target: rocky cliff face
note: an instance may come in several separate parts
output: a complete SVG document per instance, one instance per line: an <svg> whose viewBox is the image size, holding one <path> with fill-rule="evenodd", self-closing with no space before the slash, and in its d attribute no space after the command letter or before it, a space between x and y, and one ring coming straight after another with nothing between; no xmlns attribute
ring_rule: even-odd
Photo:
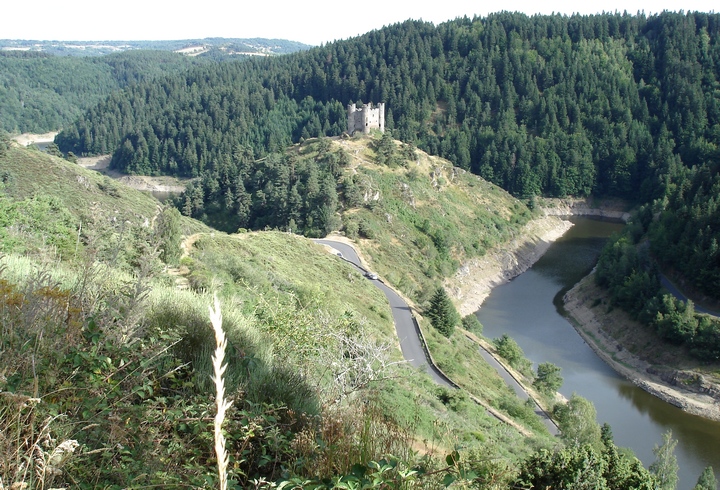
<svg viewBox="0 0 720 490"><path fill-rule="evenodd" d="M522 233L502 247L479 258L474 258L464 263L452 277L446 281L445 286L456 304L461 315L466 315L478 310L492 288L508 281L530 268L547 250L550 245L572 227L572 223L555 216L546 216L531 221L525 226Z"/></svg>

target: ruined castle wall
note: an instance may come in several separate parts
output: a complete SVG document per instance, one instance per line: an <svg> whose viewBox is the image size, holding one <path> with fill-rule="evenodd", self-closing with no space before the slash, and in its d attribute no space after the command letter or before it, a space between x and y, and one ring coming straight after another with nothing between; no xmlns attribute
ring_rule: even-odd
<svg viewBox="0 0 720 490"><path fill-rule="evenodd" d="M362 108L358 109L355 104L348 105L348 133L352 135L355 131L361 131L365 134L369 133L371 129L379 129L384 132L384 103L379 103L376 108L372 108L372 104L364 104Z"/></svg>

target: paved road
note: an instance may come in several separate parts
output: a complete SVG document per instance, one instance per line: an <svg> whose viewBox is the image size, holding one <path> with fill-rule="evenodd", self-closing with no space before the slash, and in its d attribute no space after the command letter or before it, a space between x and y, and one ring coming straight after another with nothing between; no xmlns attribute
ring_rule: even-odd
<svg viewBox="0 0 720 490"><path fill-rule="evenodd" d="M530 398L528 394L522 386L490 353L481 346L479 346L479 351L481 355L490 366L494 368L507 384L521 400L527 400ZM553 435L559 435L559 430L556 424L542 408L533 399L534 405L534 410L537 416L543 421L549 432Z"/></svg>
<svg viewBox="0 0 720 490"><path fill-rule="evenodd" d="M428 362L426 354L421 341L419 329L406 302L399 295L380 280L368 278L374 285L382 290L388 299L392 312L397 334L405 360L415 367L425 369L437 383L443 386L457 388L457 386L436 368L432 363ZM525 400L529 398L528 394L517 381L493 356L482 347L478 345L480 354L500 375L515 392L520 399ZM368 271L363 268L356 252L352 246L332 240L319 239L314 242L329 246L341 254L342 258L354 265L364 275ZM559 431L557 426L550 418L547 413L535 403L535 413L541 418L552 435L557 435Z"/></svg>
<svg viewBox="0 0 720 490"><path fill-rule="evenodd" d="M661 285L670 292L670 294L683 301L687 301L688 299L681 291L670 282L664 274L660 274ZM698 313L702 313L717 317L720 315L717 311L712 311L705 308L694 303L694 310Z"/></svg>
<svg viewBox="0 0 720 490"><path fill-rule="evenodd" d="M367 278L386 295L390 305L395 325L397 336L399 340L403 356L412 366L426 370L437 384L447 387L456 387L450 380L437 370L435 366L428 362L414 318L408 305L399 295L380 280ZM362 267L358 256L353 247L347 244L331 240L314 240L315 242L330 246L342 254L342 258L354 265L364 275L367 271Z"/></svg>

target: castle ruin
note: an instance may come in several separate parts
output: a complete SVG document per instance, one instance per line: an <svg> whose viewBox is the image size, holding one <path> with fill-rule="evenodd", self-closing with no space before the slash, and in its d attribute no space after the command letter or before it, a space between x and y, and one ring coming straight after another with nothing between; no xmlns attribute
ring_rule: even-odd
<svg viewBox="0 0 720 490"><path fill-rule="evenodd" d="M384 133L385 117L385 112L384 103L378 103L374 109L372 104L363 104L362 108L358 109L355 103L348 105L348 126L347 131L349 135L353 135L357 131L361 131L365 134L369 134L371 129L378 129Z"/></svg>

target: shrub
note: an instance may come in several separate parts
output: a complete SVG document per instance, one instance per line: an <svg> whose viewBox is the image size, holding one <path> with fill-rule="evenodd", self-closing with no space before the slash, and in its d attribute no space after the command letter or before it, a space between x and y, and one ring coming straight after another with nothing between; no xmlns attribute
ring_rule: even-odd
<svg viewBox="0 0 720 490"><path fill-rule="evenodd" d="M469 314L462 318L462 325L465 330L469 331L478 335L481 335L483 331L483 326L474 313Z"/></svg>

